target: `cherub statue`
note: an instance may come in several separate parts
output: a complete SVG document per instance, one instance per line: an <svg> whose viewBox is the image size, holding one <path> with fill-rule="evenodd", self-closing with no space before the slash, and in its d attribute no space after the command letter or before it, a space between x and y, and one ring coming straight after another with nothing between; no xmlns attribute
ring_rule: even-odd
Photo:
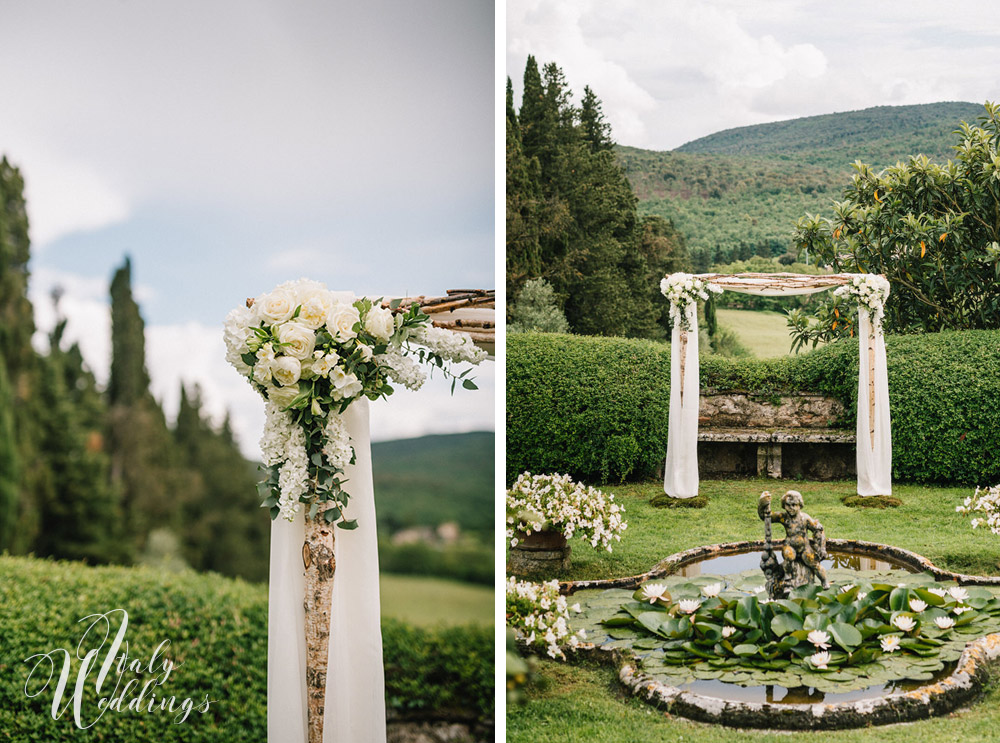
<svg viewBox="0 0 1000 743"><path fill-rule="evenodd" d="M772 598L787 594L787 590L809 583L815 576L824 588L829 588L829 581L820 561L827 557L825 532L822 525L802 510L804 504L802 496L798 491L788 490L781 499L782 511L774 514L770 509L771 494L766 491L761 495L758 504L758 515L765 523L767 549L761 565L768 578L768 591ZM771 550L770 525L772 521L785 527L786 535L785 543L782 548L783 563L779 566ZM808 531L813 532L813 538L809 538Z"/></svg>

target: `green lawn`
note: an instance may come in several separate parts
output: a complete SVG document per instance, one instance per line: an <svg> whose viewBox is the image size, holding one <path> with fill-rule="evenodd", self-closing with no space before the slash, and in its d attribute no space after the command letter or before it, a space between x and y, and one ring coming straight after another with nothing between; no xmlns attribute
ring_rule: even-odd
<svg viewBox="0 0 1000 743"><path fill-rule="evenodd" d="M759 358L770 358L784 356L790 353L791 339L784 313L777 312L729 309L717 309L718 324L736 334L741 344Z"/></svg>
<svg viewBox="0 0 1000 743"><path fill-rule="evenodd" d="M473 623L491 625L494 621L494 593L493 588L430 577L390 575L383 574L380 578L380 588L382 616L396 618L418 626L451 625Z"/></svg>
<svg viewBox="0 0 1000 743"><path fill-rule="evenodd" d="M886 510L846 508L839 499L855 492L855 482L820 483L748 479L701 482L701 492L710 498L705 509L655 509L648 500L663 490L659 483L602 486L625 506L629 526L613 553L597 553L577 539L573 544L573 567L565 574L548 578L585 579L638 574L674 552L704 544L761 538L764 530L756 515L756 499L765 488L776 494L793 487L804 494L806 512L822 521L829 537L863 539L901 546L926 556L941 567L965 573L1000 574L1000 538L986 530L971 530L968 519L953 509L972 492L971 488L895 485L892 493L904 501L901 507ZM712 741L725 742L774 740L776 733L725 729L674 718L623 694L612 669L589 665L575 666L545 661L540 664L539 681L528 689L526 704L509 707L507 717L508 742L550 741ZM1000 722L1000 690L993 686L985 700L969 709L937 720L865 730L822 733L824 741L877 741L906 743L996 740ZM794 742L814 739L809 733L780 733L780 739Z"/></svg>

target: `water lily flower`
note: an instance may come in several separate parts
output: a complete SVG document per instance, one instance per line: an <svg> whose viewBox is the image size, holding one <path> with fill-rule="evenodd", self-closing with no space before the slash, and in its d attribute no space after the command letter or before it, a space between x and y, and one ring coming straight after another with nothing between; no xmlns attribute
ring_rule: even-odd
<svg viewBox="0 0 1000 743"><path fill-rule="evenodd" d="M868 594L868 592L859 592L856 597L857 601L863 600Z"/></svg>
<svg viewBox="0 0 1000 743"><path fill-rule="evenodd" d="M817 647L824 650L829 648L830 635L827 632L819 630L812 630L807 636L808 641Z"/></svg>
<svg viewBox="0 0 1000 743"><path fill-rule="evenodd" d="M839 592L841 593L845 593L854 588L854 584L849 584L841 587Z"/></svg>
<svg viewBox="0 0 1000 743"><path fill-rule="evenodd" d="M893 652L899 648L900 644L900 637L896 635L888 635L881 638L880 643L882 650L887 653Z"/></svg>
<svg viewBox="0 0 1000 743"><path fill-rule="evenodd" d="M666 601L668 598L664 596L667 590L665 585L661 584L647 584L642 587L642 593L643 601L647 601L652 604L661 599Z"/></svg>
<svg viewBox="0 0 1000 743"><path fill-rule="evenodd" d="M967 590L961 587L952 587L948 589L948 593L951 597L957 601L966 601L969 597Z"/></svg>
<svg viewBox="0 0 1000 743"><path fill-rule="evenodd" d="M816 668L826 670L831 658L830 652L823 651L822 652L818 652L809 657L809 662Z"/></svg>
<svg viewBox="0 0 1000 743"><path fill-rule="evenodd" d="M939 628L943 630L952 628L955 624L955 620L953 618L944 616L940 616L935 618L935 623Z"/></svg>
<svg viewBox="0 0 1000 743"><path fill-rule="evenodd" d="M910 607L912 611L918 613L924 611L927 607L927 603L919 599L914 598L910 600Z"/></svg>
<svg viewBox="0 0 1000 743"><path fill-rule="evenodd" d="M953 607L953 610L956 615L960 615L965 612L972 610L972 607L963 605Z"/></svg>
<svg viewBox="0 0 1000 743"><path fill-rule="evenodd" d="M701 590L706 597L711 598L718 596L722 589L722 584L717 582L706 586L703 586Z"/></svg>
<svg viewBox="0 0 1000 743"><path fill-rule="evenodd" d="M689 614L695 612L700 605L700 601L696 599L686 599L678 602L679 611Z"/></svg>
<svg viewBox="0 0 1000 743"><path fill-rule="evenodd" d="M892 618L891 623L904 632L908 632L914 629L916 625L915 620L911 617L904 615L898 615Z"/></svg>
<svg viewBox="0 0 1000 743"><path fill-rule="evenodd" d="M723 627L722 634L723 638L727 638L731 636L736 632L736 628L733 626L727 625Z"/></svg>
<svg viewBox="0 0 1000 743"><path fill-rule="evenodd" d="M935 587L928 589L931 594L932 593L942 598L946 596L948 592L942 588Z"/></svg>

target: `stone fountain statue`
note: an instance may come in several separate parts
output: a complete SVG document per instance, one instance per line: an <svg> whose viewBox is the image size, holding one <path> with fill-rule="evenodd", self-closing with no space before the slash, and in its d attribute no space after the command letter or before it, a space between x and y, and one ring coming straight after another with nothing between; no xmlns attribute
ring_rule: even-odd
<svg viewBox="0 0 1000 743"><path fill-rule="evenodd" d="M771 511L771 494L766 491L761 494L758 504L758 514L765 524L765 553L761 560L761 568L766 577L766 586L769 597L775 599L787 597L791 589L807 584L817 579L824 588L829 587L829 581L820 561L827 557L825 532L822 525L803 511L803 497L798 491L788 490L781 499L782 511L777 513ZM780 563L774 553L771 532L772 521L785 527L786 538L781 550L784 561ZM812 537L807 536L809 531L813 533Z"/></svg>

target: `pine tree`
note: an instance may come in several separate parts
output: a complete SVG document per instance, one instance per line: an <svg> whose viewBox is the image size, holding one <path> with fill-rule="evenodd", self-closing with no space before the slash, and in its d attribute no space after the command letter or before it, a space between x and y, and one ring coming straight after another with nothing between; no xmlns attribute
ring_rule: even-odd
<svg viewBox="0 0 1000 743"><path fill-rule="evenodd" d="M116 271L111 286L112 344L111 374L107 393L110 405L108 429L111 455L111 482L121 495L126 532L131 538L130 548L138 554L153 527L180 532L181 516L177 496L188 483L188 473L178 466L176 454L163 412L149 391L149 378L145 363L144 323L132 295L130 262L127 258L122 267Z"/></svg>
<svg viewBox="0 0 1000 743"><path fill-rule="evenodd" d="M38 466L42 456L39 446L38 403L36 395L39 377L39 359L30 342L35 329L32 306L27 295L30 249L26 203L23 195L24 181L19 171L4 156L0 161L0 359L5 367L8 395L6 405L12 421L11 432L0 435L13 436L13 442L8 439L2 446L8 450L7 459L19 472L16 488L16 513L13 524L0 525L0 531L8 534L8 540L4 545L15 553L28 553L41 526L39 506L47 486L44 466ZM10 484L12 477L8 476L7 508L10 508Z"/></svg>
<svg viewBox="0 0 1000 743"><path fill-rule="evenodd" d="M604 118L601 103L589 86L585 86L580 112L580 125L584 141L587 142L592 152L613 149L614 143L611 137L611 128Z"/></svg>
<svg viewBox="0 0 1000 743"><path fill-rule="evenodd" d="M20 466L15 435L13 407L13 396L8 377L5 360L0 355L0 552L12 546L12 539L16 524L20 478Z"/></svg>

